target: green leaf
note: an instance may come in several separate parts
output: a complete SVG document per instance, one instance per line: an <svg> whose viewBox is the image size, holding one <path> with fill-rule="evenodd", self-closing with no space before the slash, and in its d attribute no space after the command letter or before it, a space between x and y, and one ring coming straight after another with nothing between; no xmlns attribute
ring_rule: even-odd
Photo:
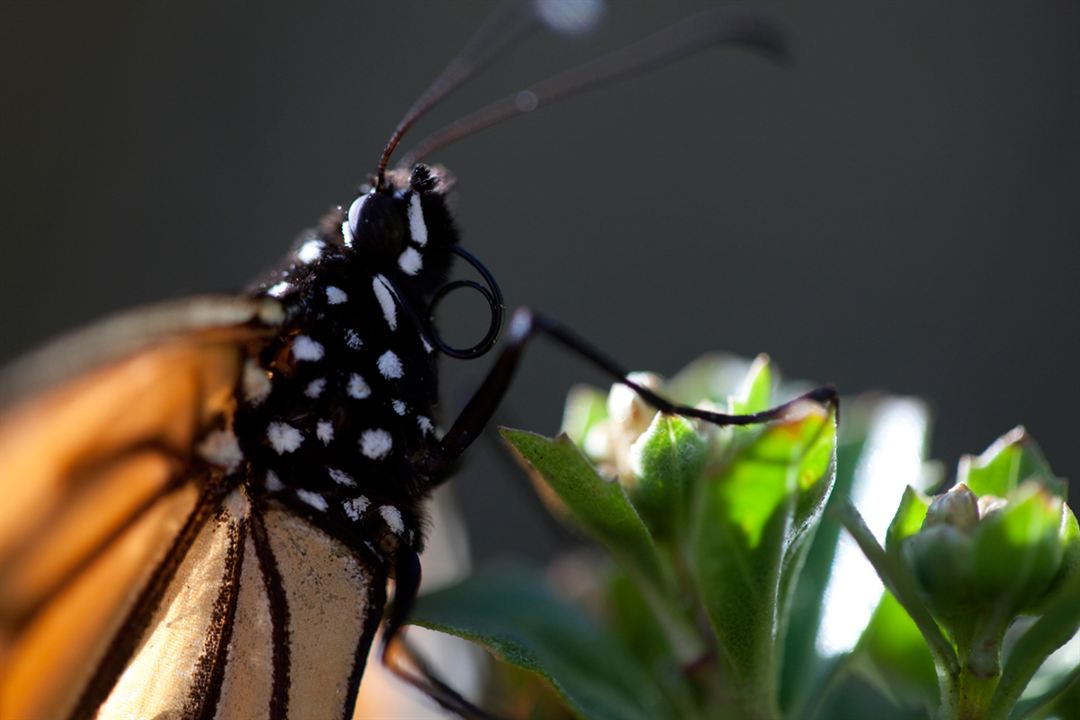
<svg viewBox="0 0 1080 720"><path fill-rule="evenodd" d="M586 439L590 430L598 423L607 418L606 396L600 391L595 388L585 385L577 385L570 389L565 406L561 429L572 441L580 447L587 447Z"/></svg>
<svg viewBox="0 0 1080 720"><path fill-rule="evenodd" d="M1023 427L1017 427L1001 437L979 456L965 456L961 458L958 469L957 482L966 484L977 496L990 495L1004 498L1025 480L1034 479L1058 496L1065 497L1064 484L1055 477L1048 463L1036 444Z"/></svg>
<svg viewBox="0 0 1080 720"><path fill-rule="evenodd" d="M453 587L420 597L410 622L480 644L504 661L545 677L578 717L602 720L650 720L654 718L674 718L673 711L652 678L620 641L577 609L549 591L538 574L520 569L502 569L479 573Z"/></svg>
<svg viewBox="0 0 1080 720"><path fill-rule="evenodd" d="M703 401L710 401L718 405L725 405L729 397L736 393L746 376L751 363L746 359L719 353L703 355L687 365L665 384L665 389L670 398L678 402L693 405Z"/></svg>
<svg viewBox="0 0 1080 720"><path fill-rule="evenodd" d="M873 672L864 674L867 679L875 683L882 692L901 702L931 706L938 704L938 688L936 671L932 657L916 624L891 593L884 594L859 642L856 653L873 668Z"/></svg>
<svg viewBox="0 0 1080 720"><path fill-rule="evenodd" d="M774 384L773 374L770 361L767 355L762 354L756 357L739 387L735 393L731 405L731 412L737 414L750 414L766 410L770 407Z"/></svg>
<svg viewBox="0 0 1080 720"><path fill-rule="evenodd" d="M556 493L579 523L610 551L618 562L644 581L666 594L673 592L674 584L669 569L658 550L644 523L618 482L602 478L581 451L564 435L551 439L526 431L501 428L500 433L525 465Z"/></svg>
<svg viewBox="0 0 1080 720"><path fill-rule="evenodd" d="M776 687L778 668L777 624L791 575L798 570L796 558L810 527L812 514L807 513L799 526L796 516L801 494L808 493L817 497L817 514L832 483L831 460L835 434L834 416L824 408L816 407L803 417L766 426L743 444L729 463L702 483L694 507L692 562L704 606L717 636L730 661L731 670L745 702L759 704L766 711L777 702Z"/></svg>
<svg viewBox="0 0 1080 720"><path fill-rule="evenodd" d="M637 476L632 492L633 503L657 538L669 539L677 529L684 528L691 489L700 476L706 461L706 442L686 418L657 413L646 432L631 447L631 462Z"/></svg>
<svg viewBox="0 0 1080 720"><path fill-rule="evenodd" d="M886 534L885 548L888 553L896 558L900 554L901 541L919 532L926 518L930 505L930 499L914 488L909 485L905 490L899 506L890 524Z"/></svg>

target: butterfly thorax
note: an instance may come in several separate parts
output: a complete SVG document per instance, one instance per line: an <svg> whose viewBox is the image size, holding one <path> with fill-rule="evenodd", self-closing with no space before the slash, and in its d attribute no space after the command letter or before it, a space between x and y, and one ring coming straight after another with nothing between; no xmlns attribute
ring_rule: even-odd
<svg viewBox="0 0 1080 720"><path fill-rule="evenodd" d="M434 414L438 398L436 353L426 324L428 300L449 266L447 247L458 240L441 196L426 168L415 170L407 187L362 193L347 212L338 209L326 217L320 227L303 235L281 269L252 292L281 301L286 319L279 332L267 341L250 347L237 392L233 427L241 459L233 473L242 478L252 496L287 505L349 544L365 543L385 558L402 543L418 549L422 541L422 503L435 481L416 469L437 443Z"/></svg>

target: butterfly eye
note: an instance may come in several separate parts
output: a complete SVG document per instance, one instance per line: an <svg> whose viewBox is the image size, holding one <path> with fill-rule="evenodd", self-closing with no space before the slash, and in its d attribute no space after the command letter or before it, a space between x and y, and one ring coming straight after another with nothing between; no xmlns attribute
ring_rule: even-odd
<svg viewBox="0 0 1080 720"><path fill-rule="evenodd" d="M357 234L358 227L362 210L372 193L367 193L356 198L349 208L347 217L349 229L352 236Z"/></svg>
<svg viewBox="0 0 1080 720"><path fill-rule="evenodd" d="M406 244L406 228L405 207L401 199L387 192L373 191L357 198L349 208L347 220L352 247L375 260L396 260Z"/></svg>

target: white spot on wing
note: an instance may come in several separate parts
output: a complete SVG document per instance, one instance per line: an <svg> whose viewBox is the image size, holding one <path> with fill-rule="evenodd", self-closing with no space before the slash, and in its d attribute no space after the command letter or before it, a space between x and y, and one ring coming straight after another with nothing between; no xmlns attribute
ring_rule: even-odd
<svg viewBox="0 0 1080 720"><path fill-rule="evenodd" d="M363 347L363 342L357 333L351 329L347 329L345 335L346 345L353 350L358 350Z"/></svg>
<svg viewBox="0 0 1080 720"><path fill-rule="evenodd" d="M422 256L415 248L409 247L399 255L398 264L402 271L411 276L416 274L422 269L423 263Z"/></svg>
<svg viewBox="0 0 1080 720"><path fill-rule="evenodd" d="M326 381L323 377L318 379L314 380L308 384L305 390L305 395L310 398L315 399L321 395L326 385Z"/></svg>
<svg viewBox="0 0 1080 720"><path fill-rule="evenodd" d="M327 468L329 476L335 483L346 486L355 486L356 484L354 479L347 473L341 470L334 468Z"/></svg>
<svg viewBox="0 0 1080 720"><path fill-rule="evenodd" d="M387 281L382 275L376 275L373 281L373 290L380 305L387 323L391 330L396 330L397 325L396 310L396 303Z"/></svg>
<svg viewBox="0 0 1080 720"><path fill-rule="evenodd" d="M279 454L291 453L298 449L303 441L302 433L297 429L285 423L277 422L269 424L267 428L267 437L275 451Z"/></svg>
<svg viewBox="0 0 1080 720"><path fill-rule="evenodd" d="M250 512L250 503L245 493L241 489L237 489L227 495L223 502L224 509L234 518L239 519L246 518Z"/></svg>
<svg viewBox="0 0 1080 720"><path fill-rule="evenodd" d="M279 298L283 297L290 288L290 283L284 281L280 281L267 290L267 294L272 297Z"/></svg>
<svg viewBox="0 0 1080 720"><path fill-rule="evenodd" d="M358 521L370 505L370 501L365 496L361 496L347 500L342 503L344 511L349 518L354 521Z"/></svg>
<svg viewBox="0 0 1080 720"><path fill-rule="evenodd" d="M410 202L408 214L410 233L414 242L422 248L426 245L428 238L426 224L423 215L420 195L417 193L413 193Z"/></svg>
<svg viewBox="0 0 1080 720"><path fill-rule="evenodd" d="M316 433L317 437L324 445L328 445L333 439L334 435L334 431L332 423L328 421L319 421L317 424L317 428Z"/></svg>
<svg viewBox="0 0 1080 720"><path fill-rule="evenodd" d="M278 492L282 490L284 486L277 474L273 470L268 470L265 477L265 487L268 492Z"/></svg>
<svg viewBox="0 0 1080 720"><path fill-rule="evenodd" d="M403 367L400 358L392 351L388 350L379 357L377 362L380 373L387 379L398 379L403 377Z"/></svg>
<svg viewBox="0 0 1080 720"><path fill-rule="evenodd" d="M328 286L326 289L327 304L334 305L345 303L348 299L347 294L339 288L334 286Z"/></svg>
<svg viewBox="0 0 1080 720"><path fill-rule="evenodd" d="M249 404L258 405L271 393L272 386L267 372L253 360L249 359L245 363L242 378L242 387L244 398Z"/></svg>
<svg viewBox="0 0 1080 720"><path fill-rule="evenodd" d="M297 252L297 258L302 262L306 264L310 264L319 258L322 254L324 246L323 241L316 239L312 239L304 243Z"/></svg>
<svg viewBox="0 0 1080 720"><path fill-rule="evenodd" d="M379 512L382 517L391 531L399 536L404 530L404 523L400 511L394 506L384 505L379 507Z"/></svg>
<svg viewBox="0 0 1080 720"><path fill-rule="evenodd" d="M304 361L319 361L324 355L324 347L318 342L306 335L297 335L294 339L292 345L292 351L293 355L297 360Z"/></svg>
<svg viewBox="0 0 1080 720"><path fill-rule="evenodd" d="M371 396L371 388L360 374L354 372L350 377L347 389L349 396L355 399L365 399Z"/></svg>
<svg viewBox="0 0 1080 720"><path fill-rule="evenodd" d="M394 399L392 402L394 412L400 416L404 416L407 411L407 407L406 403L399 399Z"/></svg>
<svg viewBox="0 0 1080 720"><path fill-rule="evenodd" d="M243 460L243 454L235 435L229 428L208 433L198 447L198 451L201 457L210 463L224 468L228 472L232 472Z"/></svg>
<svg viewBox="0 0 1080 720"><path fill-rule="evenodd" d="M431 419L425 416L417 416L417 425L423 435L429 435L435 430Z"/></svg>
<svg viewBox="0 0 1080 720"><path fill-rule="evenodd" d="M389 433L382 429L370 429L363 432L360 439L360 447L363 454L370 459L381 459L387 456L391 452L393 445L392 439Z"/></svg>
<svg viewBox="0 0 1080 720"><path fill-rule="evenodd" d="M321 511L325 511L328 506L327 502L324 497L314 492L302 489L297 489L296 494L299 499L314 508Z"/></svg>

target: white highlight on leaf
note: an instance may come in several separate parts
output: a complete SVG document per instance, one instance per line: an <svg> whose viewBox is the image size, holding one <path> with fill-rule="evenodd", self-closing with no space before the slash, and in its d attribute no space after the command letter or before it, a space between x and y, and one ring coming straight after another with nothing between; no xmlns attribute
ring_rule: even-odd
<svg viewBox="0 0 1080 720"><path fill-rule="evenodd" d="M382 517L391 531L399 536L404 530L404 523L400 511L394 506L384 505L379 507L379 512Z"/></svg>
<svg viewBox="0 0 1080 720"><path fill-rule="evenodd" d="M267 294L272 297L279 298L283 297L290 288L290 283L286 281L280 281L267 290Z"/></svg>
<svg viewBox="0 0 1080 720"><path fill-rule="evenodd" d="M395 399L392 401L392 405L394 412L400 416L404 416L407 411L407 407L406 403L399 399Z"/></svg>
<svg viewBox="0 0 1080 720"><path fill-rule="evenodd" d="M370 501L365 496L361 496L347 500L342 503L343 508L347 516L354 521L359 521L361 517L366 511L370 505Z"/></svg>
<svg viewBox="0 0 1080 720"><path fill-rule="evenodd" d="M381 307L386 321L391 330L396 330L397 326L396 307L395 300L391 291L387 280L381 275L375 275L373 282L373 290L378 301Z"/></svg>
<svg viewBox="0 0 1080 720"><path fill-rule="evenodd" d="M309 264L321 257L324 248L324 244L321 240L313 239L304 243L297 252L297 258L305 264Z"/></svg>
<svg viewBox="0 0 1080 720"><path fill-rule="evenodd" d="M371 396L371 388L360 374L354 372L350 377L347 388L347 392L349 396L355 399L365 399Z"/></svg>
<svg viewBox="0 0 1080 720"><path fill-rule="evenodd" d="M291 453L298 449L303 441L302 433L296 428L285 423L277 422L269 424L267 428L267 437L275 451L279 454Z"/></svg>
<svg viewBox="0 0 1080 720"><path fill-rule="evenodd" d="M292 345L292 354L297 360L304 361L318 361L325 355L324 347L318 342L306 335L297 335L294 339Z"/></svg>
<svg viewBox="0 0 1080 720"><path fill-rule="evenodd" d="M413 241L419 246L423 247L427 244L428 238L426 225L423 214L420 195L414 192L410 200L408 215L411 236Z"/></svg>
<svg viewBox="0 0 1080 720"><path fill-rule="evenodd" d="M325 290L328 304L333 305L344 304L348 299L347 293L335 286L328 286Z"/></svg>
<svg viewBox="0 0 1080 720"><path fill-rule="evenodd" d="M389 350L381 355L377 361L378 369L383 376L388 379L398 379L403 377L403 366L399 357L393 351Z"/></svg>
<svg viewBox="0 0 1080 720"><path fill-rule="evenodd" d="M386 431L382 429L365 430L361 435L360 442L361 453L371 459L381 459L387 456L392 450L393 444L391 435Z"/></svg>
<svg viewBox="0 0 1080 720"><path fill-rule="evenodd" d="M310 398L315 399L321 395L325 387L326 383L325 378L320 378L310 382L305 389L305 395Z"/></svg>
<svg viewBox="0 0 1080 720"><path fill-rule="evenodd" d="M278 492L285 488L277 474L272 470L268 470L265 477L265 487L268 492Z"/></svg>
<svg viewBox="0 0 1080 720"><path fill-rule="evenodd" d="M347 473L341 470L334 468L328 468L327 469L329 476L334 482L344 486L355 486L356 484L354 479Z"/></svg>
<svg viewBox="0 0 1080 720"><path fill-rule="evenodd" d="M325 511L328 506L326 499L317 493L303 489L297 489L296 494L299 499L314 508L321 511Z"/></svg>
<svg viewBox="0 0 1080 720"><path fill-rule="evenodd" d="M431 434L435 430L431 419L425 416L417 416L417 423L418 427L424 436Z"/></svg>
<svg viewBox="0 0 1080 720"><path fill-rule="evenodd" d="M244 457L235 434L230 429L214 430L207 434L197 449L201 457L210 463L223 468L228 472L232 472L243 461Z"/></svg>
<svg viewBox="0 0 1080 720"><path fill-rule="evenodd" d="M316 436L324 445L328 445L333 439L334 435L334 431L332 423L328 421L322 420L317 423Z"/></svg>
<svg viewBox="0 0 1080 720"><path fill-rule="evenodd" d="M272 388L268 372L253 360L249 359L244 364L242 379L242 389L245 401L252 405L260 405L270 393Z"/></svg>
<svg viewBox="0 0 1080 720"><path fill-rule="evenodd" d="M363 347L363 342L357 333L351 329L347 329L345 335L345 340L347 345L350 349L357 350Z"/></svg>
<svg viewBox="0 0 1080 720"><path fill-rule="evenodd" d="M402 271L408 275L412 276L417 274L422 269L423 261L421 254L415 249L409 246L399 257L398 264Z"/></svg>

